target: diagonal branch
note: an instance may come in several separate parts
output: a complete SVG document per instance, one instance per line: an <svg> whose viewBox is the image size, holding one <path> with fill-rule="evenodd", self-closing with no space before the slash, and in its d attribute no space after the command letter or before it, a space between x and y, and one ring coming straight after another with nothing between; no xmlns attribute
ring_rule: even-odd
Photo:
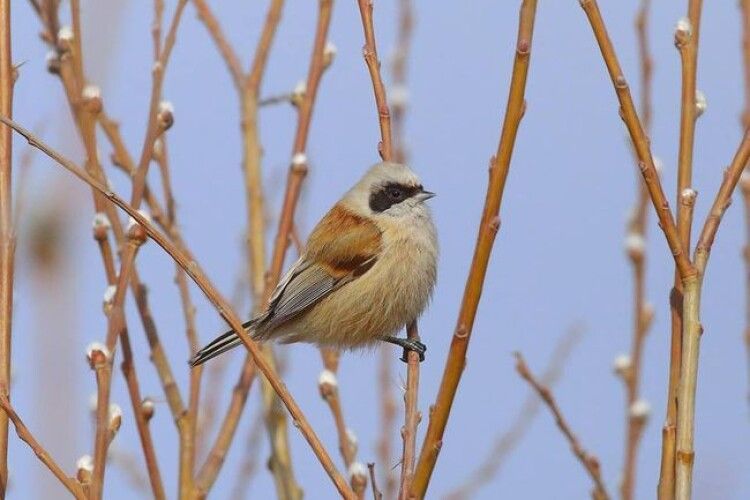
<svg viewBox="0 0 750 500"><path fill-rule="evenodd" d="M624 76L611 41L608 34L596 0L580 0L580 4L588 18L613 84L620 106L620 115L628 130L638 158L641 173L648 188L652 203L656 211L660 226L665 235L669 247L673 255L680 275L682 279L695 276L696 272L689 259L689 255L683 250L672 212L658 176L650 149L650 142L641 124L626 80Z"/></svg>
<svg viewBox="0 0 750 500"><path fill-rule="evenodd" d="M237 332L241 340L250 352L258 368L268 380L286 407L326 472L334 483L342 496L346 498L355 498L346 481L337 470L324 446L310 425L306 417L276 373L272 371L267 361L261 353L260 348L246 333L239 318L228 303L219 293L206 276L196 261L189 258L187 254L162 233L146 218L125 201L96 179L44 143L32 133L6 117L0 116L0 122L12 128L27 139L30 145L39 149L79 179L88 184L129 215L142 226L149 237L153 240L182 267L214 306L231 328Z"/></svg>
<svg viewBox="0 0 750 500"><path fill-rule="evenodd" d="M516 361L516 370L521 377L528 382L551 411L558 427L569 443L574 454L585 468L591 479L594 484L594 488L592 495L595 500L607 500L609 497L601 475L600 465L598 459L593 455L586 451L580 443L562 414L550 390L536 379L529 369L520 353L515 353Z"/></svg>
<svg viewBox="0 0 750 500"><path fill-rule="evenodd" d="M490 174L486 197L471 267L467 279L461 306L439 390L431 412L427 432L422 445L411 493L418 498L424 497L439 454L451 409L465 365L467 352L495 237L500 226L499 212L518 129L525 110L525 91L530 59L533 31L537 5L537 0L524 0L520 9L518 35L506 111L497 152L490 162Z"/></svg>
<svg viewBox="0 0 750 500"><path fill-rule="evenodd" d="M86 498L81 487L74 478L69 477L65 473L44 448L39 444L12 407L8 398L7 389L3 388L0 394L0 408L2 408L14 425L19 438L29 445L32 450L40 460L57 478L75 498L82 499Z"/></svg>

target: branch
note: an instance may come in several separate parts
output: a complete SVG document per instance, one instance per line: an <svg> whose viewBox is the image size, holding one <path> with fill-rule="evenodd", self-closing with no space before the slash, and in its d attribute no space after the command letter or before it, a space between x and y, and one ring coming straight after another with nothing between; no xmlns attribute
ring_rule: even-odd
<svg viewBox="0 0 750 500"><path fill-rule="evenodd" d="M653 319L653 308L646 301L646 245L649 193L646 185L637 173L637 194L632 217L627 226L626 248L633 272L633 329L630 354L630 367L622 374L626 390L625 410L626 420L623 472L620 487L622 500L632 500L635 487L637 467L637 454L646 420L631 411L640 399L641 367L645 340ZM653 63L650 51L648 34L651 0L641 0L635 22L638 44L641 86L640 113L646 134L650 134L652 118L652 87Z"/></svg>
<svg viewBox="0 0 750 500"><path fill-rule="evenodd" d="M747 130L731 163L724 173L724 177L702 229L696 246L694 258L696 267L701 275L705 272L705 269L715 237L724 213L731 203L731 197L750 158L750 130Z"/></svg>
<svg viewBox="0 0 750 500"><path fill-rule="evenodd" d="M16 430L18 437L26 443L40 460L75 498L82 499L86 498L81 487L74 478L67 476L63 470L57 464L43 447L39 444L12 407L8 399L7 390L3 387L0 396L0 408L2 408L12 422Z"/></svg>
<svg viewBox="0 0 750 500"><path fill-rule="evenodd" d="M639 168L646 184L661 227L679 270L680 275L683 280L696 274L687 254L683 249L669 204L662 188L654 163L650 148L649 140L642 126L629 91L629 87L620 67L613 45L609 37L596 0L580 0L581 5L588 18L609 73L620 105L620 114L627 127L639 161Z"/></svg>
<svg viewBox="0 0 750 500"><path fill-rule="evenodd" d="M346 469L348 470L356 459L357 447L355 437L351 430L347 428L346 422L343 413L343 407L340 398L337 379L338 371L339 352L331 348L322 348L320 349L324 364L324 370L320 375L318 381L318 386L321 397L327 404L333 417L339 443L339 449Z"/></svg>
<svg viewBox="0 0 750 500"><path fill-rule="evenodd" d="M479 489L485 485L496 476L500 468L524 437L534 421L541 407L540 400L536 394L531 392L527 397L512 423L507 430L498 435L490 452L482 462L461 484L446 495L445 499L456 500L473 497ZM551 356L547 367L540 380L541 385L552 388L559 379L570 355L582 336L584 330L575 326L559 339Z"/></svg>
<svg viewBox="0 0 750 500"><path fill-rule="evenodd" d="M520 353L515 353L516 361L516 369L519 375L530 384L552 413L558 427L563 434L570 445L574 454L585 468L591 479L594 484L594 489L591 494L595 500L605 500L610 498L607 492L601 476L601 472L599 463L596 457L588 453L582 446L570 428L558 406L550 390L539 382L530 371L523 358Z"/></svg>
<svg viewBox="0 0 750 500"><path fill-rule="evenodd" d="M399 499L404 500L409 499L409 490L413 480L416 454L417 427L421 419L421 414L418 409L418 392L420 371L418 353L408 352L407 383L404 395L405 410L404 423L401 434L403 439L400 486L399 491ZM407 326L407 335L409 339L419 340L418 328L416 320Z"/></svg>
<svg viewBox="0 0 750 500"><path fill-rule="evenodd" d="M205 0L192 0L199 18L205 26L221 55L227 67L236 89L240 91L243 85L244 78L244 72L238 56L222 30L218 20L214 15Z"/></svg>
<svg viewBox="0 0 750 500"><path fill-rule="evenodd" d="M7 129L0 131L0 386L10 388L11 352L11 340L12 328L15 234L13 226L12 177L12 133ZM14 79L11 49L11 23L10 0L1 0L0 5L0 114L11 117ZM4 497L7 489L8 473L7 455L8 451L8 416L0 411L0 496Z"/></svg>
<svg viewBox="0 0 750 500"><path fill-rule="evenodd" d="M208 454L205 462L196 476L195 489L198 496L202 498L206 496L216 480L223 464L229 448L233 440L249 391L250 386L255 378L256 369L251 357L243 363L242 375L235 386L232 395L230 405L215 441Z"/></svg>
<svg viewBox="0 0 750 500"><path fill-rule="evenodd" d="M353 498L354 496L344 479L334 466L330 457L299 407L276 373L271 370L268 363L262 355L258 346L243 330L241 321L228 303L219 293L203 272L197 262L191 259L178 247L154 227L152 223L125 201L79 167L45 144L30 132L6 117L0 115L0 121L9 126L26 138L30 145L39 149L79 179L88 184L129 215L144 228L145 232L177 262L186 272L206 296L229 326L238 333L240 339L250 352L258 368L269 381L297 423L298 427L323 467L344 498Z"/></svg>
<svg viewBox="0 0 750 500"><path fill-rule="evenodd" d="M363 56L369 71L373 86L381 133L381 140L378 149L383 160L388 161L392 160L392 138L390 116L385 88L380 72L380 61L378 60L372 15L373 11L373 0L358 0L359 9L361 15L365 39L365 44L363 48Z"/></svg>
<svg viewBox="0 0 750 500"><path fill-rule="evenodd" d="M500 225L499 212L517 133L525 108L525 90L530 58L533 30L537 4L536 0L524 0L520 8L518 35L506 112L496 156L491 160L488 187L472 263L466 283L460 311L437 397L430 413L429 425L422 446L411 491L415 497L424 497L441 448L443 436L466 361L466 355L495 237Z"/></svg>
<svg viewBox="0 0 750 500"><path fill-rule="evenodd" d="M741 124L743 129L750 128L750 0L740 0L739 4L742 14L742 48L744 76L745 98L744 110L741 115ZM744 254L746 279L746 323L744 336L748 360L748 381L750 386L750 177L745 177L742 182L742 189L745 208L746 238L746 243L743 254ZM748 391L748 401L750 401L750 391Z"/></svg>

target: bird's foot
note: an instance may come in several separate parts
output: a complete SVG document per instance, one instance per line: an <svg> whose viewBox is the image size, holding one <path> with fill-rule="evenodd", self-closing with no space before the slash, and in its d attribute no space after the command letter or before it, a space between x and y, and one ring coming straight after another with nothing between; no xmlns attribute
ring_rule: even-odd
<svg viewBox="0 0 750 500"><path fill-rule="evenodd" d="M425 354L427 347L425 344L416 339L393 337L383 337L383 341L397 345L403 348L403 354L401 360L406 363L408 362L408 352L416 352L419 356L419 361L422 362L425 360Z"/></svg>

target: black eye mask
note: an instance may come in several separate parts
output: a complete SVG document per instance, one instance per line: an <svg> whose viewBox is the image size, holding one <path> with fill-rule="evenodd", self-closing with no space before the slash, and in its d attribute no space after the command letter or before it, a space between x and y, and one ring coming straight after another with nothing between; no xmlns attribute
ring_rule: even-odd
<svg viewBox="0 0 750 500"><path fill-rule="evenodd" d="M408 199L422 191L422 186L408 185L396 183L389 183L370 193L369 204L371 211L379 213L385 211L391 207Z"/></svg>

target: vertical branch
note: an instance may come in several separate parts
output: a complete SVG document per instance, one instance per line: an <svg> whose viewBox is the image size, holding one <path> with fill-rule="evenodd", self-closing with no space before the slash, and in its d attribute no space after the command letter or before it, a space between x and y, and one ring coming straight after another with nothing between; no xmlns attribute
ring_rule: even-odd
<svg viewBox="0 0 750 500"><path fill-rule="evenodd" d="M677 196L679 201L687 189L691 189L692 179L695 127L698 116L697 65L700 19L702 0L688 0L688 16L679 21L675 33L675 44L680 54L682 70L680 132L678 157ZM659 495L661 499L672 498L674 492L674 453L677 418L677 395L683 346L682 301L683 293L679 270L675 270L674 286L670 296L671 322L672 327L671 340L669 378L666 419L663 431L663 449L659 488ZM683 251L689 253L692 222L691 211L677 210L677 228Z"/></svg>
<svg viewBox="0 0 750 500"><path fill-rule="evenodd" d="M376 106L378 113L381 136L381 140L377 148L383 161L390 161L394 160L392 140L390 113L385 88L380 71L380 62L378 58L374 28L373 15L373 0L358 0L363 27L365 42L363 50L363 56L371 78ZM417 427L421 417L418 410L419 355L415 352L408 352L406 356L407 366L407 377L406 390L404 395L405 407L405 419L402 431L403 440L402 463L399 495L400 499L408 498L410 485L413 479L416 450L416 437ZM417 321L407 325L407 338L415 340L419 340Z"/></svg>
<svg viewBox="0 0 750 500"><path fill-rule="evenodd" d="M323 358L324 368L323 372L319 375L318 386L322 399L327 403L333 417L339 442L339 450L345 466L348 471L356 459L357 448L356 437L352 431L347 428L345 419L343 413L343 406L339 394L337 377L338 373L339 353L336 349L330 348L321 348L321 357Z"/></svg>
<svg viewBox="0 0 750 500"><path fill-rule="evenodd" d="M636 410L646 402L640 402L640 389L642 356L645 339L653 319L653 308L647 303L645 290L646 272L646 239L649 195L646 185L638 174L637 179L637 196L627 228L626 248L633 272L633 330L630 355L630 364L622 374L626 390L626 403L625 407L626 419L623 472L620 487L622 500L631 500L635 489L638 447L640 443L647 419ZM653 62L650 51L648 31L651 0L641 0L635 22L640 63L641 98L639 106L645 132L650 135L652 117L652 84Z"/></svg>
<svg viewBox="0 0 750 500"><path fill-rule="evenodd" d="M407 74L407 64L410 51L413 25L413 10L411 0L400 0L398 4L398 28L396 44L393 52L391 72L392 76L392 85L389 91L393 115L392 120L394 140L394 160L399 163L408 163L408 158L405 137L404 122L408 101ZM384 478L384 492L386 498L394 498L396 494L396 479L393 468L389 465L393 463L391 447L392 434L395 424L396 407L391 391L392 381L392 355L390 349L381 348L378 378L379 382L381 407L380 414L381 422L378 446L378 458ZM407 381L409 376L408 371L412 365L407 367ZM374 473L374 467L370 470Z"/></svg>
<svg viewBox="0 0 750 500"><path fill-rule="evenodd" d="M712 245L724 213L731 203L731 197L750 158L750 132L746 131L742 141L730 165L725 172L723 180L704 224L694 252L694 262L699 275L684 281L682 357L680 371L680 378L677 395L677 425L675 455L674 498L692 498L692 488L693 466L695 458L694 443L695 407L700 339L703 329L700 320L701 287Z"/></svg>
<svg viewBox="0 0 750 500"><path fill-rule="evenodd" d="M497 151L490 163L490 174L486 197L471 267L467 279L457 322L437 396L434 404L431 408L427 432L423 442L410 493L419 498L424 497L440 451L444 433L466 360L466 355L495 237L500 225L499 212L518 129L525 110L525 90L530 60L534 23L537 5L536 0L524 0L520 8L518 34L506 111Z"/></svg>
<svg viewBox="0 0 750 500"><path fill-rule="evenodd" d="M750 176L747 172L747 165L746 172L741 184L745 208L746 238L746 244L743 252L745 263L746 285L746 323L744 337L748 360L748 401L750 401ZM739 4L742 18L742 52L745 95L744 109L741 115L741 125L744 131L750 128L750 0L740 0Z"/></svg>
<svg viewBox="0 0 750 500"><path fill-rule="evenodd" d="M419 367L419 361L417 353L409 352L408 356L406 389L404 395L405 410L404 423L401 433L403 438L403 442L399 496L399 500L409 500L409 491L414 475L416 452L417 429L422 416L418 409L418 393L420 372ZM415 321L407 326L407 337L411 339L419 339L417 322Z"/></svg>
<svg viewBox="0 0 750 500"><path fill-rule="evenodd" d="M15 241L12 214L12 132L6 126L0 130L0 386L7 390L10 386L12 316L13 309L13 278ZM12 65L11 42L11 23L10 0L0 0L0 115L12 116L12 96L14 81L14 69ZM0 411L0 496L4 497L6 492L8 476L7 458L8 446L8 414Z"/></svg>

